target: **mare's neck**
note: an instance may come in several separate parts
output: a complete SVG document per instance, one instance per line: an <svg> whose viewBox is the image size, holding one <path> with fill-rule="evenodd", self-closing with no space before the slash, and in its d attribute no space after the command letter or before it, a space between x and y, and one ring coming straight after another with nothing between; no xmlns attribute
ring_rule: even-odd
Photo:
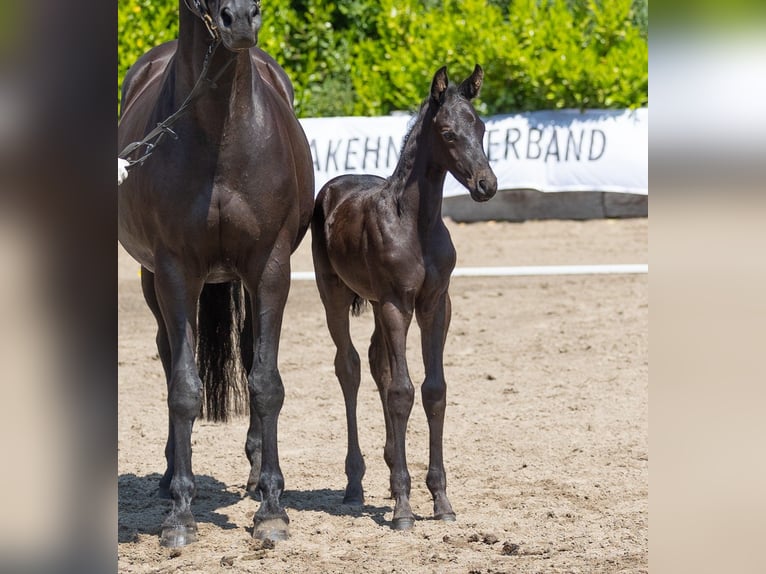
<svg viewBox="0 0 766 574"><path fill-rule="evenodd" d="M176 53L176 84L178 91L176 98L182 100L189 94L203 73L205 60L213 40L203 20L186 7L184 0L179 0L179 32ZM250 81L250 56L247 50L235 54L219 44L208 64L207 76L210 80L215 79L214 97L228 97L236 83ZM210 82L203 80L205 85L201 88L203 94L209 94L211 90Z"/></svg>
<svg viewBox="0 0 766 574"><path fill-rule="evenodd" d="M425 104L405 143L398 163L390 179L400 212L402 216L416 218L419 225L430 227L441 220L443 186L447 171L439 166L432 159L433 133L431 126L433 119L433 112L428 108L429 104Z"/></svg>

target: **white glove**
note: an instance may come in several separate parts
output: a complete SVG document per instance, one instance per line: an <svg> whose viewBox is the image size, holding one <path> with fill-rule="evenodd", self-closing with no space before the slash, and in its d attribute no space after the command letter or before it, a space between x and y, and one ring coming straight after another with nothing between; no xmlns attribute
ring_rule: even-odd
<svg viewBox="0 0 766 574"><path fill-rule="evenodd" d="M128 161L120 158L118 158L117 163L118 167L117 168L117 178L118 186L125 181L128 175L127 167L130 163Z"/></svg>

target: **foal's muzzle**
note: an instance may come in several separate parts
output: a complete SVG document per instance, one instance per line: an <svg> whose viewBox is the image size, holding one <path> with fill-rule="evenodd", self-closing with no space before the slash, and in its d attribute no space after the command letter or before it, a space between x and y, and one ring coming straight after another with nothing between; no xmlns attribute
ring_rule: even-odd
<svg viewBox="0 0 766 574"><path fill-rule="evenodd" d="M490 169L486 173L480 174L472 179L471 185L468 188L471 196L474 201L481 202L489 201L497 192L497 180L495 175Z"/></svg>

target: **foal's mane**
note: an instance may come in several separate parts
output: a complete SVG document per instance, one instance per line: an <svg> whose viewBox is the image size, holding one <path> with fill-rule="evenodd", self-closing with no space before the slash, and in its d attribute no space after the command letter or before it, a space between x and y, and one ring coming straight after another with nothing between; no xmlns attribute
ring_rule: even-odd
<svg viewBox="0 0 766 574"><path fill-rule="evenodd" d="M416 155L417 148L416 143L425 122L427 116L433 117L431 110L430 96L421 103L416 117L408 131L403 138L399 159L392 174L389 178L389 185L395 192L398 197L403 190L407 178L413 167Z"/></svg>
<svg viewBox="0 0 766 574"><path fill-rule="evenodd" d="M417 140L427 119L432 120L439 108L434 109L430 94L420 105L417 115L411 126L403 139L398 162L392 174L388 179L388 185L394 192L398 200L403 190L406 181L413 169L417 151ZM444 93L442 102L453 97L461 97L457 86L450 84Z"/></svg>

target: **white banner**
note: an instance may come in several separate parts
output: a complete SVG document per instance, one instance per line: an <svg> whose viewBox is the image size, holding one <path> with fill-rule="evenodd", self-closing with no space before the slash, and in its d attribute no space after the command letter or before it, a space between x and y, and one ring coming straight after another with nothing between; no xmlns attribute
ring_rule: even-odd
<svg viewBox="0 0 766 574"><path fill-rule="evenodd" d="M484 147L498 180L499 190L533 189L545 192L580 191L603 191L648 194L648 108L634 110L544 111L484 118L486 128ZM367 173L387 177L393 172L412 117L406 114L384 117L309 118L300 120L311 146L315 171L316 191L335 176L350 173ZM468 193L449 173L443 190L445 197Z"/></svg>

